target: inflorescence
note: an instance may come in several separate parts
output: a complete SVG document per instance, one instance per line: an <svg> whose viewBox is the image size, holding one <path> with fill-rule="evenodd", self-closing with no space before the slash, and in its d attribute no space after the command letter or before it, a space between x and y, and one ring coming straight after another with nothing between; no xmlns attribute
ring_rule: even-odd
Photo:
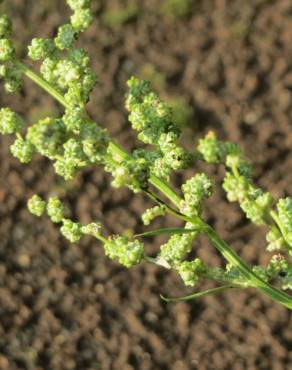
<svg viewBox="0 0 292 370"><path fill-rule="evenodd" d="M126 186L135 192L145 192L159 203L142 214L143 224L148 225L157 217L170 213L185 221L185 225L174 232L169 229L170 239L160 247L157 257L148 257L139 236L117 235L106 236L99 222L83 225L65 217L64 205L57 196L51 196L47 202L35 194L27 203L31 213L39 217L46 213L54 223L59 224L61 233L71 242L78 242L83 235L89 235L101 241L106 255L127 267L131 267L145 260L176 270L186 285L195 286L201 278L230 283L234 287L245 287L254 286L271 290L270 296L274 298L276 294L271 286L262 284L277 281L278 286L284 289L292 289L292 267L288 256L292 254L292 197L286 197L275 201L271 194L257 187L252 181L252 167L235 144L218 140L214 132L209 132L204 138L200 139L192 152L187 151L180 143L180 128L174 121L171 108L152 89L149 83L132 76L128 82L126 105L132 127L138 134L138 139L149 146L127 153L113 142L106 129L92 120L85 109L97 79L90 65L90 58L84 49L75 47L75 42L81 33L89 27L93 19L89 0L66 0L73 13L68 23L59 27L55 38L34 38L28 48L27 56L33 61L40 61L40 77L31 71L17 56L12 38L12 25L7 15L0 14L0 75L8 92L15 92L21 89L23 77L28 76L57 99L65 108L62 116L44 118L27 127L19 114L6 107L0 109L0 133L5 134L15 134L15 140L11 147L11 153L23 163L28 163L38 153L52 160L56 172L66 180L74 178L83 167L101 165L113 176L112 186L117 187ZM254 266L251 270L217 237L216 247L225 248L224 256L228 261L225 268L209 267L199 258L190 258L194 240L201 234L211 237L211 228L203 220L204 203L215 190L214 182L204 173L196 173L181 186L181 197L175 196L169 184L172 172L192 167L196 160L224 166L226 171L223 186L229 201L238 203L248 219L257 225L267 226L267 250L275 253L266 267ZM175 209L165 202L151 190L150 183L175 203ZM288 296L282 295L282 303L291 308Z"/></svg>

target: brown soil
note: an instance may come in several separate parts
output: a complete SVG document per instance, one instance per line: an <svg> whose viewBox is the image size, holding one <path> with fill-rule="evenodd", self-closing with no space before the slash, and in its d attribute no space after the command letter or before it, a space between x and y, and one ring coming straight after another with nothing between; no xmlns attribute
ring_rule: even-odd
<svg viewBox="0 0 292 370"><path fill-rule="evenodd" d="M34 193L47 195L53 192L64 195L72 215L81 221L102 220L110 232L119 232L126 228L141 230L140 213L150 202L125 190L114 191L110 187L110 179L100 168L88 169L73 182L65 185L53 172L51 164L43 158L35 158L31 164L24 167L10 156L8 146L12 138L0 137L0 369L96 370L165 369L185 370L200 369L268 369L282 370L292 368L292 314L255 291L231 292L193 302L167 305L159 298L159 294L182 294L186 292L177 276L144 264L129 271L106 259L99 244L87 238L78 245L71 245L62 238L57 228L46 219L35 220L26 210L26 200ZM161 90L165 97L183 96L195 112L185 132L186 145L192 145L198 137L211 128L223 138L238 142L256 165L256 182L278 197L292 192L291 122L292 106L292 5L290 0L198 1L191 16L179 21L159 14L160 0L137 1L140 11L137 18L119 28L109 28L100 19L105 6L120 5L122 1L94 1L97 21L82 38L82 43L92 54L94 67L101 79L89 107L92 114L109 129L120 143L129 148L136 146L135 134L130 130L123 104L126 79L138 72L145 63L150 63L166 77ZM223 238L229 242L245 260L251 263L265 263L269 257L264 251L264 230L248 225L237 206L227 203L223 193L219 190L208 204L206 216ZM66 19L68 11L61 1L31 1L12 0L6 5L15 22L15 36L21 49L32 36L51 35L59 23ZM9 104L31 121L59 109L44 93L27 81L24 91L16 97L8 97L1 90L1 106ZM209 264L220 264L223 260L203 238L194 248ZM158 243L154 241L148 245L150 253L158 250ZM221 176L221 172L209 167L210 174Z"/></svg>

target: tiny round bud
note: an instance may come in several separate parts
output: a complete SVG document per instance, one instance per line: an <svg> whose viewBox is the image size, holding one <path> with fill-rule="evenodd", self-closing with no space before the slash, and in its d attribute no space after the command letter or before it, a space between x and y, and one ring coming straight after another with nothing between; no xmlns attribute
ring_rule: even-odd
<svg viewBox="0 0 292 370"><path fill-rule="evenodd" d="M39 217L43 215L45 211L46 207L46 203L41 197L37 195L33 195L28 201L27 205L30 212L31 213L34 215Z"/></svg>
<svg viewBox="0 0 292 370"><path fill-rule="evenodd" d="M10 152L11 150L12 155L19 159L20 163L27 163L31 161L33 156L35 152L35 148L31 142L27 140L24 139L19 135L14 142L10 147Z"/></svg>
<svg viewBox="0 0 292 370"><path fill-rule="evenodd" d="M56 38L55 39L55 44L60 50L69 49L72 47L76 37L76 31L71 24L66 24L58 28L58 34Z"/></svg>
<svg viewBox="0 0 292 370"><path fill-rule="evenodd" d="M2 38L1 40L0 38L0 62L5 62L13 59L15 53L15 49L13 44L12 41L6 38Z"/></svg>
<svg viewBox="0 0 292 370"><path fill-rule="evenodd" d="M54 52L55 48L54 42L51 39L35 38L33 39L32 40L31 45L28 46L28 55L33 61L44 59L48 57Z"/></svg>
<svg viewBox="0 0 292 370"><path fill-rule="evenodd" d="M58 197L57 196L54 196L50 197L48 202L47 205L47 211L48 215L52 221L52 222L57 223L61 222L63 220L64 216L64 207L62 203Z"/></svg>
<svg viewBox="0 0 292 370"><path fill-rule="evenodd" d="M11 109L7 107L5 108L0 109L0 133L5 134L10 134L20 132L23 126L23 121L21 117L16 113L11 110Z"/></svg>
<svg viewBox="0 0 292 370"><path fill-rule="evenodd" d="M82 230L81 232L82 227L80 224L69 219L63 219L63 225L60 230L64 237L68 239L70 242L75 243L73 242L78 242L82 236Z"/></svg>

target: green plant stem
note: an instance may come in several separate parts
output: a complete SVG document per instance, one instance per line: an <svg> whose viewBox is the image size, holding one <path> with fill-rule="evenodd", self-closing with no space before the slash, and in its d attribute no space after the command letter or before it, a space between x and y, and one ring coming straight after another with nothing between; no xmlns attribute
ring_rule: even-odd
<svg viewBox="0 0 292 370"><path fill-rule="evenodd" d="M218 286L220 287L213 288L198 292L192 293L192 294L180 297L166 297L162 295L159 296L165 301L168 302L180 302L194 299L203 297L207 295L215 293L219 293L225 290L233 288L239 288L233 285L229 284L228 285Z"/></svg>
<svg viewBox="0 0 292 370"><path fill-rule="evenodd" d="M192 218L184 215L170 207L167 207L167 211L175 216L188 222L192 222L195 227L202 227L210 240L215 247L225 258L228 262L237 267L245 278L251 283L250 285L258 289L275 301L292 310L292 297L285 293L277 289L265 282L252 271L240 258L218 235L215 230L198 217ZM25 75L46 91L57 100L66 108L70 108L69 107L63 96L57 91L41 77L35 73L23 63L19 62L19 65ZM178 208L182 200L176 193L167 183L155 176L151 175L149 182L164 195ZM122 159L125 159L129 154L117 144L111 141L109 145L109 149ZM154 198L158 199L160 198L154 194Z"/></svg>

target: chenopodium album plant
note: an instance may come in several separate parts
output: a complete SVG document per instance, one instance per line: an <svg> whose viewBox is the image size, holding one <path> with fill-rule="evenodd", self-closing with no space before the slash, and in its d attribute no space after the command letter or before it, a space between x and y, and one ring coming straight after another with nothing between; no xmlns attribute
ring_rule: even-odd
<svg viewBox="0 0 292 370"><path fill-rule="evenodd" d="M152 89L148 82L132 77L128 82L126 105L132 127L138 134L138 139L147 144L147 149L137 149L130 153L121 148L109 135L106 129L94 122L87 112L86 107L91 92L96 83L96 77L90 66L89 56L85 50L73 46L81 32L87 29L93 19L89 0L66 0L73 13L68 23L59 27L56 37L52 39L34 38L28 48L28 57L33 61L41 61L40 74L36 73L25 63L18 58L11 38L12 26L7 14L0 14L0 74L7 92L16 92L21 88L23 76L29 78L57 100L65 108L62 117L46 117L27 128L19 114L6 107L0 109L0 133L5 134L15 134L15 140L11 147L11 153L23 163L28 163L37 152L53 161L55 172L67 180L74 178L79 170L87 166L101 165L112 174L114 187L126 186L136 193L143 192L151 198L155 205L142 215L143 224L149 225L154 218L170 214L184 222L184 227L158 229L132 236L127 234L107 236L99 222L83 225L66 217L63 204L55 195L46 201L36 194L28 202L29 211L38 217L46 213L53 222L59 224L61 233L70 241L75 243L84 235L91 235L102 243L106 256L129 268L144 261L177 271L186 286L196 286L201 279L215 280L219 286L183 297L164 299L169 300L185 300L232 288L255 288L282 305L292 309L292 297L283 291L292 288L292 265L288 257L292 255L292 197L287 197L275 201L271 194L257 187L252 181L252 167L235 144L218 140L214 132L210 132L198 142L192 153L180 146L180 129L174 122L171 110ZM170 183L170 175L175 171L192 167L196 160L225 166L226 172L223 184L229 202L237 201L248 219L257 225L267 227L267 250L273 254L267 266L248 266L202 217L205 200L211 196L214 190L214 182L204 173L196 173L182 185L180 195L175 192ZM191 259L192 243L200 234L204 234L227 261L225 268L209 266L199 258ZM163 234L169 234L169 240L160 247L160 251L155 257L147 255L142 241L145 237Z"/></svg>

